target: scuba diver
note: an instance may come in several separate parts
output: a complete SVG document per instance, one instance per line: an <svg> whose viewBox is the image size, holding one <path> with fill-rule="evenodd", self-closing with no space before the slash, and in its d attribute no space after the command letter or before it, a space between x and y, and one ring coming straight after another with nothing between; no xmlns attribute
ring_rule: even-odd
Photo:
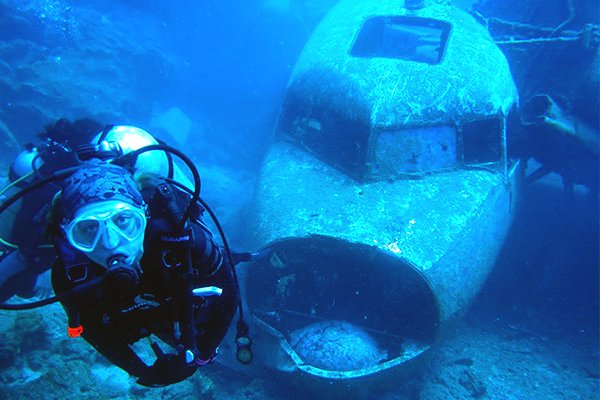
<svg viewBox="0 0 600 400"><path fill-rule="evenodd" d="M181 223L190 197L156 176L142 177L140 189L127 169L108 163L93 163L80 169L66 180L53 212L51 232L59 256L52 273L54 291L59 295L102 276L102 283L96 288L62 302L68 314L71 335L80 335L112 362L139 379L140 384L154 386L174 383L191 376L199 366L210 363L216 355L217 346L225 335L239 303L239 294L232 266L222 255L209 230L200 220L200 209L193 209L189 223ZM152 344L158 358L152 367L146 366L129 344L153 334L177 349L176 353L165 355L155 340Z"/></svg>
<svg viewBox="0 0 600 400"><path fill-rule="evenodd" d="M16 189L21 189L32 183L50 176L56 171L79 165L86 160L96 157L106 158L130 152L145 146L160 143L151 135L138 127L103 125L93 119L85 118L72 122L64 118L46 126L38 136L42 141L36 145L27 144L24 151L19 154L10 166L9 173L10 184L0 192L7 197ZM53 246L44 235L47 214L51 206L53 197L60 189L60 182L52 181L45 185L38 187L33 196L24 196L17 211L13 211L17 206L2 214L1 223L3 230L0 235L0 303L15 295L28 298L33 296L46 297L51 294L50 272L55 256ZM173 178L190 187L190 183L177 166L172 166L170 157L163 155L141 154L136 164L136 173L151 172L167 176L171 167L174 174Z"/></svg>
<svg viewBox="0 0 600 400"><path fill-rule="evenodd" d="M0 309L29 309L60 301L68 317L68 336L82 337L111 362L137 378L139 384L152 387L173 384L189 377L201 366L212 362L234 316L239 311L236 329L237 359L245 364L252 361L251 343L243 314L234 264L252 259L250 253L232 254L216 217L200 197L200 177L192 161L180 152L156 141L147 132L135 127L108 126L89 143L69 152L75 154L76 163L39 179L0 205L0 213L32 191L61 183L48 214L46 234L51 240L56 256L52 271L52 286L57 296L25 304L0 304ZM146 364L147 354L132 345L147 337L156 358L152 365ZM202 218L207 211L218 228L223 244L221 249ZM191 171L194 180L191 184L172 159L172 155L179 157ZM173 350L164 352L161 341Z"/></svg>

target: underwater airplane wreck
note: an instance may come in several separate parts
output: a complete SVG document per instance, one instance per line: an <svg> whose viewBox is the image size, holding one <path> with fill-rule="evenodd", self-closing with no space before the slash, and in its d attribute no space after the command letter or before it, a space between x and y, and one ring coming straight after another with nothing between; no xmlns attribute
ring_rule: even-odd
<svg viewBox="0 0 600 400"><path fill-rule="evenodd" d="M517 91L505 57L485 29L471 15L449 4L419 1L343 0L331 10L314 32L300 56L290 78L272 144L267 153L249 212L251 237L247 238L250 247L268 250L269 255L243 267L243 292L252 320L257 362L294 380L337 393L367 392L372 384L394 383L442 339L447 328L462 315L492 269L514 215L516 196L522 175L518 161L508 160L506 145L507 119L517 101Z"/></svg>

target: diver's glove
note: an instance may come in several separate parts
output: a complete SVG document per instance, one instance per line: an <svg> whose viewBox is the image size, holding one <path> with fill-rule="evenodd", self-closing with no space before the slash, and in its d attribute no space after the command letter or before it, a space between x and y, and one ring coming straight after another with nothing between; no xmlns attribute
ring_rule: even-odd
<svg viewBox="0 0 600 400"><path fill-rule="evenodd" d="M147 368L143 375L139 377L137 383L144 386L155 387L164 386L180 382L194 374L200 365L193 359L189 362L190 355L180 349L177 354L164 354L157 343L152 343L152 347L157 355L157 359L153 366Z"/></svg>

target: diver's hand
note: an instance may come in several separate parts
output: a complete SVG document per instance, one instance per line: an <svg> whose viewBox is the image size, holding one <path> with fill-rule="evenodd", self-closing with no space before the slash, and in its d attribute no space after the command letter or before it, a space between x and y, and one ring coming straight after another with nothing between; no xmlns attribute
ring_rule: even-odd
<svg viewBox="0 0 600 400"><path fill-rule="evenodd" d="M51 270L47 270L37 276L35 285L33 291L36 297L43 299L45 299L53 295L53 291L51 281Z"/></svg>
<svg viewBox="0 0 600 400"><path fill-rule="evenodd" d="M164 386L177 383L193 375L199 366L199 364L194 361L190 363L186 363L185 356L184 354L166 354L159 357L156 361L153 366L149 367L143 375L138 379L137 383L144 386L157 387Z"/></svg>

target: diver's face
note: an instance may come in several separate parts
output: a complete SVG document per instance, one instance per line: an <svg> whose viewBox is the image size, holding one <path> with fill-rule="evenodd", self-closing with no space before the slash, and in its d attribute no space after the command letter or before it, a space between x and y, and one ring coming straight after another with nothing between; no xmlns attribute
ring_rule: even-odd
<svg viewBox="0 0 600 400"><path fill-rule="evenodd" d="M72 246L85 253L92 261L108 268L108 260L117 255L124 255L128 264L133 264L140 260L143 253L143 245L146 220L143 210L129 203L116 200L108 200L88 204L78 210L72 220L62 228Z"/></svg>

